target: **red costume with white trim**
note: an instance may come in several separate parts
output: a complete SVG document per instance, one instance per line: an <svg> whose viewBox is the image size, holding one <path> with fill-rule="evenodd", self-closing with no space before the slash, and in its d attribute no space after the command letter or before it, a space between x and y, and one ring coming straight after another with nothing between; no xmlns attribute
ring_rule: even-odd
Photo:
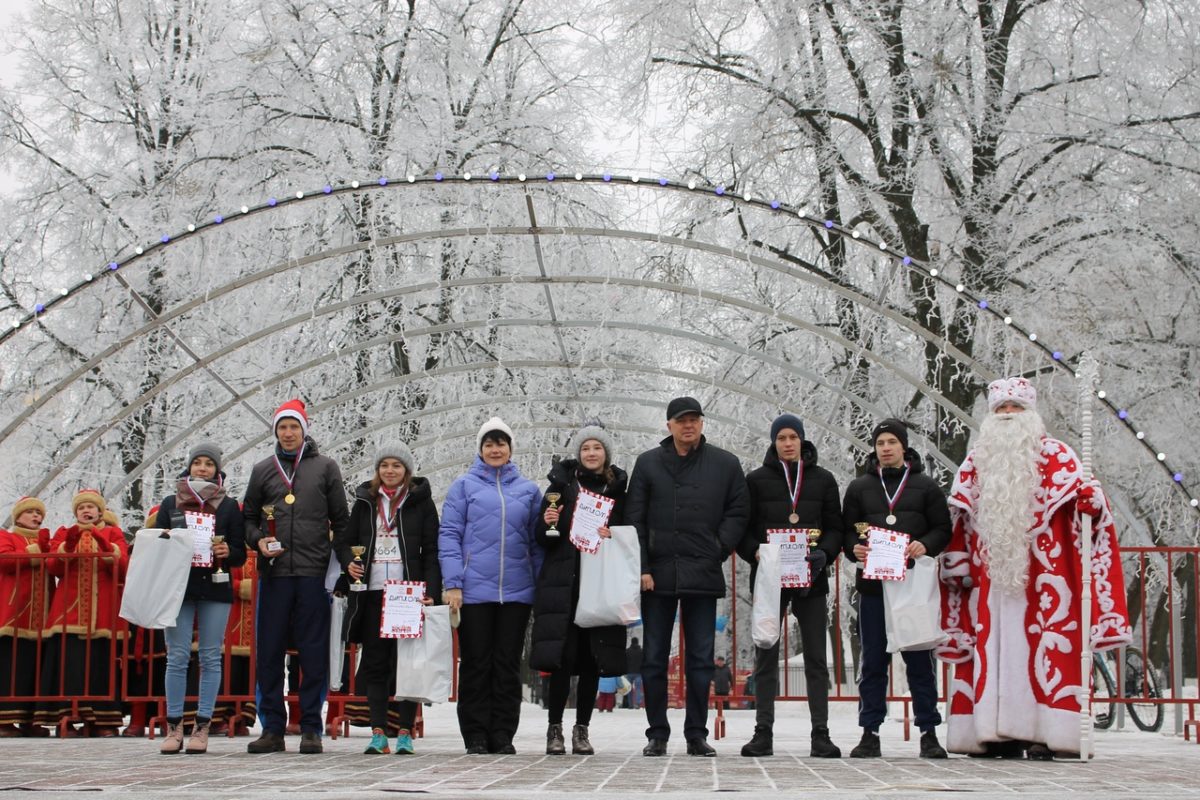
<svg viewBox="0 0 1200 800"><path fill-rule="evenodd" d="M949 691L948 750L960 753L984 753L986 743L1013 740L1040 743L1055 751L1078 752L1080 745L1080 709L1076 692L1081 683L1081 566L1079 513L1076 500L1084 477L1076 453L1063 442L1043 436L1039 462L1040 485L1034 497L1028 579L1023 589L1006 589L992 583L987 566L986 532L976 529L981 486L972 451L958 471L949 500L954 525L952 540L942 557L943 596L941 625L952 638L936 652L939 658L953 664ZM1091 637L1093 650L1100 651L1130 643L1131 635L1117 536L1111 510L1104 504L1093 528Z"/></svg>

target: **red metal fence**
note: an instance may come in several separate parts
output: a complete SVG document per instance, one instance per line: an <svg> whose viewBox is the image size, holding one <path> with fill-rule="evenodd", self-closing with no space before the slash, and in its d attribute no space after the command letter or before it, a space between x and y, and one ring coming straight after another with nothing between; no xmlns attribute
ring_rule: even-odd
<svg viewBox="0 0 1200 800"><path fill-rule="evenodd" d="M107 637L94 620L116 619L120 596L114 593L105 609L92 608L90 626L78 634L82 656L74 661L63 648L51 648L51 641L68 633L66 626L23 625L19 612L38 612L22 601L21 590L40 584L44 590L55 582L46 569L48 558L61 559L64 583L81 574L110 570L115 581L117 565L103 562L103 554L2 554L0 561L0 618L0 644L12 640L3 652L9 663L0 666L0 706L65 704L59 732L79 719L80 704L122 701L126 715L140 702L150 728L164 716L161 676L166 663L160 635L121 624ZM1200 547L1130 547L1121 549L1136 640L1133 649L1099 659L1095 704L1099 723L1121 727L1130 720L1142 727L1167 724L1187 736L1196 727L1197 677L1200 673L1198 591L1200 584ZM218 706L229 718L228 734L233 735L238 720L253 725L254 692L253 621L257 584L252 568L234 571L235 604L230 617ZM855 676L858 650L855 640L855 613L848 597L847 575L840 563L831 582L828 660L832 682L830 701L857 701ZM735 682L728 706L748 706L754 699L746 690L745 678L753 669L752 648L746 644L748 566L730 559L729 654ZM793 653L790 617L781 642L780 700L804 700L802 654ZM348 670L346 695L330 695L330 733L345 727L344 701L357 695L352 669ZM682 639L677 657L673 658L669 685L673 705L683 705ZM907 735L908 698L895 674L889 700L902 703ZM66 691L68 678L90 691ZM57 670L46 667L50 653L57 653ZM106 648L109 654L99 661L92 656ZM355 664L353 648L349 649L349 665ZM38 679L29 684L30 670Z"/></svg>

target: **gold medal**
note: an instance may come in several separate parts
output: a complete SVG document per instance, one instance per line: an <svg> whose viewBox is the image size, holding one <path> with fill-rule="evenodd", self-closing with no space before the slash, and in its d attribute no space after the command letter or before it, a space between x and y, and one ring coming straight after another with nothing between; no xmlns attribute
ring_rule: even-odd
<svg viewBox="0 0 1200 800"><path fill-rule="evenodd" d="M284 502L289 505L294 504L295 500L295 496L289 492L284 498Z"/></svg>
<svg viewBox="0 0 1200 800"><path fill-rule="evenodd" d="M790 514L788 519L791 524L795 524L799 522L799 515L795 513Z"/></svg>

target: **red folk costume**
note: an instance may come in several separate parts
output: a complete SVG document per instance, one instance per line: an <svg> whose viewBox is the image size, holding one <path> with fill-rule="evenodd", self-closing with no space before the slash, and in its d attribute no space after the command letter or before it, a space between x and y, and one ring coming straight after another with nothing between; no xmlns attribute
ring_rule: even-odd
<svg viewBox="0 0 1200 800"><path fill-rule="evenodd" d="M101 522L101 526L79 523L58 529L51 541L50 550L52 554L97 553L99 558L68 558L54 557L47 559L47 571L58 578L58 585L51 602L43 633L45 644L41 676L41 693L45 695L106 695L110 693L109 678L115 641L122 636L122 623L118 616L120 586L128 565L128 550L122 529ZM123 717L120 703L113 700L80 701L75 706L89 730L113 736ZM41 724L54 725L72 709L69 702L43 701L34 719ZM83 490L73 498L73 509L91 502L103 513L105 506L102 496L96 490Z"/></svg>
<svg viewBox="0 0 1200 800"><path fill-rule="evenodd" d="M41 554L49 551L50 537L48 529L28 529L14 523L12 531L0 530L0 698L32 698L37 692L37 641L44 626L54 582L46 573L44 559L22 558L24 554ZM33 721L34 706L31 700L0 701L0 735L15 735L14 725L29 726ZM38 509L44 517L45 509L40 500L23 496L15 505L12 516L15 521L27 510Z"/></svg>
<svg viewBox="0 0 1200 800"><path fill-rule="evenodd" d="M942 558L942 627L952 638L936 652L939 658L953 665L949 689L948 750L960 753L985 753L988 743L1015 741L1040 743L1057 752L1078 752L1080 745L1080 708L1077 695L1081 682L1081 544L1080 505L1088 501L1079 493L1085 479L1075 452L1065 443L1042 435L1038 469L1040 480L1033 502L1027 579L1023 589L996 585L988 570L987 532L977 529L981 488L974 449L958 471L949 500L954 525L952 539ZM1103 502L1093 527L1091 627L1092 649L1099 651L1128 644L1132 639L1113 515Z"/></svg>

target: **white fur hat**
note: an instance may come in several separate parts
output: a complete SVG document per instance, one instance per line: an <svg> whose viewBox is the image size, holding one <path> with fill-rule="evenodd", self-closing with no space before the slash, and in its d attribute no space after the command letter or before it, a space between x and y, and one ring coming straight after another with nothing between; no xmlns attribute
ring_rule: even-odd
<svg viewBox="0 0 1200 800"><path fill-rule="evenodd" d="M1006 402L1014 402L1026 409L1035 409L1037 396L1035 388L1028 380L1022 377L1012 377L996 380L988 385L987 396L989 411L994 412L998 407Z"/></svg>

